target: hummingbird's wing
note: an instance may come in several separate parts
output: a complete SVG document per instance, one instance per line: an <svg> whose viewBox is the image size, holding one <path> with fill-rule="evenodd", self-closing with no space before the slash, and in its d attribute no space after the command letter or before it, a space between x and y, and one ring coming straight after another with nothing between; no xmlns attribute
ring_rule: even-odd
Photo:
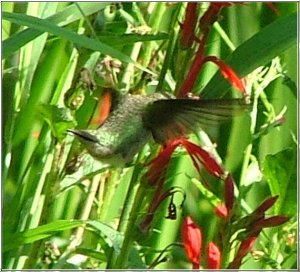
<svg viewBox="0 0 300 272"><path fill-rule="evenodd" d="M150 129L155 140L160 143L165 144L169 140L193 131L202 126L207 126L216 125L218 122L229 119L235 115L244 111L250 108L250 103L246 103L245 99L191 99L183 98L181 99L166 99L154 101L148 105L143 117L144 125L149 129Z"/></svg>

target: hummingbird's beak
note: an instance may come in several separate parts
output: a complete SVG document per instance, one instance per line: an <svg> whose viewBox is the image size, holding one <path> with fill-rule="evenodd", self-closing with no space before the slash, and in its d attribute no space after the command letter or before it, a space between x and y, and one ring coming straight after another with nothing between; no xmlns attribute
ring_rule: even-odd
<svg viewBox="0 0 300 272"><path fill-rule="evenodd" d="M83 140L91 142L97 143L99 142L96 136L86 131L82 130L71 129L67 129L67 133L68 132L74 135L78 138L80 139L78 140Z"/></svg>

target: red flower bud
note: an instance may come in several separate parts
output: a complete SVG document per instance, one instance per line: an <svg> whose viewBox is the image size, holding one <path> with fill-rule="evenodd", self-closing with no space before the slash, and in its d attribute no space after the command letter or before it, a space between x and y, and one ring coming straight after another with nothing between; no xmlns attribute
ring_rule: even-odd
<svg viewBox="0 0 300 272"><path fill-rule="evenodd" d="M200 259L201 253L202 239L201 230L192 219L189 215L184 220L181 229L182 240L184 245L185 250L189 259L192 263L193 265L193 269L199 269L200 267Z"/></svg>
<svg viewBox="0 0 300 272"><path fill-rule="evenodd" d="M207 268L210 269L220 269L221 259L221 254L220 250L217 245L216 246L213 242L209 242L208 248L207 251Z"/></svg>
<svg viewBox="0 0 300 272"><path fill-rule="evenodd" d="M228 215L228 211L225 205L223 204L216 206L214 212L215 210L215 214L219 217L223 219L226 219Z"/></svg>
<svg viewBox="0 0 300 272"><path fill-rule="evenodd" d="M225 204L228 212L230 212L233 207L234 201L234 184L233 177L229 174L228 174L224 182L224 194Z"/></svg>

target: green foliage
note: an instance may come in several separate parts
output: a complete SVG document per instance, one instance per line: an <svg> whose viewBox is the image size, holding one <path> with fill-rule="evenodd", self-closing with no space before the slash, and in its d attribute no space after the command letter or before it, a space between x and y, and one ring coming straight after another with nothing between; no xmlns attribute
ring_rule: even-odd
<svg viewBox="0 0 300 272"><path fill-rule="evenodd" d="M180 44L182 28L178 23L184 21L187 3L183 2L129 2L115 3L93 2L8 2L2 4L2 62L3 74L2 85L3 147L2 151L3 209L3 269L71 269L140 268L182 269L191 267L181 246L180 229L183 215L191 215L201 227L203 234L203 252L210 241L221 243L218 230L225 229L225 222L215 216L214 210L223 200L224 186L222 181L202 170L199 175L185 149L176 150L171 159L166 172L164 186L149 187L145 174L151 160L157 156L159 146L152 141L144 147L131 164L122 169L115 169L94 160L74 138L65 131L71 128L97 128L106 101L105 97L112 87L118 92L147 94L163 90L177 95L189 72L201 40L186 48ZM210 29L209 37L205 45L205 55L217 56L236 71L240 77L245 77L252 104L250 115L236 118L231 123L213 127L190 136L194 143L205 148L235 178L235 216L246 218L267 197L280 195L269 215L287 215L291 219L284 226L265 231L259 236L252 253L254 259L247 255L240 269L295 269L297 261L296 249L297 239L296 213L297 209L297 89L296 85L297 73L297 3L278 3L279 15L274 15L264 2L254 2L223 7L218 20ZM219 98L225 96L241 96L236 90L230 91L228 82L213 64L207 63L197 75L195 85L190 90L204 98ZM224 267L230 263L238 247L236 237L227 237L231 244L223 247ZM197 9L197 38L201 37L198 23L210 4L202 2ZM153 209L157 194L172 192ZM89 81L82 78L80 73L83 68L90 71ZM166 220L172 208L175 209L175 218Z"/></svg>
<svg viewBox="0 0 300 272"><path fill-rule="evenodd" d="M30 229L26 231L15 234L16 235L7 233L4 237L4 243L5 247L4 248L4 252L13 249L15 249L21 245L32 243L39 240L44 239L55 234L55 233L68 229L77 227L83 225L83 222L78 220L59 220L42 226L40 226L34 229Z"/></svg>
<svg viewBox="0 0 300 272"><path fill-rule="evenodd" d="M275 207L277 213L284 213L288 215L293 216L297 213L297 197L295 193L292 193L297 191L297 185L296 181L297 177L296 168L297 170L296 162L297 164L296 154L295 150L291 149L287 149L272 155L267 155L263 163L263 172L266 179L270 188L272 195L280 195L280 198Z"/></svg>
<svg viewBox="0 0 300 272"><path fill-rule="evenodd" d="M238 46L234 52L226 58L226 62L232 66L238 73L241 77L245 76L258 67L264 65L277 56L281 54L293 45L294 45L296 41L297 31L296 27L297 11L287 16L275 21L271 24L267 26L242 44ZM202 92L205 96L210 97L219 96L225 93L229 86L227 82L222 78L220 74L216 74L212 80L205 87Z"/></svg>
<svg viewBox="0 0 300 272"><path fill-rule="evenodd" d="M76 122L71 115L71 114L68 109L63 108L59 108L53 105L41 105L40 108L40 112L45 121L49 124L51 130L54 137L61 141L65 138L66 134L64 133L69 129L75 126L76 126Z"/></svg>

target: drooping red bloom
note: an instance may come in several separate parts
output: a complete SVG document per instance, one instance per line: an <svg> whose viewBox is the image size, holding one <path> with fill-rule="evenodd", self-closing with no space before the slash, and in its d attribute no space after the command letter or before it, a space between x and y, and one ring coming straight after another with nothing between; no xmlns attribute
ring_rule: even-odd
<svg viewBox="0 0 300 272"><path fill-rule="evenodd" d="M218 246L212 242L209 242L209 243L206 256L207 268L208 269L220 269L221 261L221 254L220 250Z"/></svg>
<svg viewBox="0 0 300 272"><path fill-rule="evenodd" d="M203 49L205 47L200 45L204 44L204 38L207 38L207 35L202 38L202 39L198 49L196 53L196 55L192 63L184 81L182 85L179 90L178 97L182 97L186 96L187 93L191 92L196 81L200 71L201 71L203 64L204 55L203 54Z"/></svg>
<svg viewBox="0 0 300 272"><path fill-rule="evenodd" d="M224 62L218 58L214 56L207 56L206 58L205 56L204 62L206 62L210 61L214 63L218 66L219 66L221 72L225 79L227 79L229 82L243 93L245 92L245 87L242 80L241 80L233 69L228 65Z"/></svg>
<svg viewBox="0 0 300 272"><path fill-rule="evenodd" d="M258 235L258 234L255 236L249 237L243 241L241 243L237 253L234 259L230 264L228 267L230 269L238 269L241 265L242 260L252 248L253 247Z"/></svg>
<svg viewBox="0 0 300 272"><path fill-rule="evenodd" d="M202 243L202 239L201 230L197 225L192 219L189 215L184 220L182 225L181 228L181 233L182 239L186 253L193 266L193 269L199 269L200 267L200 260Z"/></svg>
<svg viewBox="0 0 300 272"><path fill-rule="evenodd" d="M208 172L212 175L220 179L225 173L222 167L210 153L203 149L201 147L190 142L186 138L181 138L170 141L164 148L155 159L150 162L150 169L148 170L147 177L150 185L155 184L162 176L170 160L172 154L177 147L181 145L186 149L192 160L194 165L199 173L202 164Z"/></svg>
<svg viewBox="0 0 300 272"><path fill-rule="evenodd" d="M176 140L173 141L167 144L167 146L162 149L159 154L155 159L150 162L150 167L146 175L147 178L150 185L154 185L163 175L166 168L171 158L172 154L178 145L180 145L180 141Z"/></svg>
<svg viewBox="0 0 300 272"><path fill-rule="evenodd" d="M194 144L183 138L179 141L181 141L182 146L186 149L190 156L196 169L200 172L200 164L204 166L207 171L212 175L218 178L222 177L224 175L224 171L221 165L217 162L215 158L213 158L211 154L199 146Z"/></svg>

